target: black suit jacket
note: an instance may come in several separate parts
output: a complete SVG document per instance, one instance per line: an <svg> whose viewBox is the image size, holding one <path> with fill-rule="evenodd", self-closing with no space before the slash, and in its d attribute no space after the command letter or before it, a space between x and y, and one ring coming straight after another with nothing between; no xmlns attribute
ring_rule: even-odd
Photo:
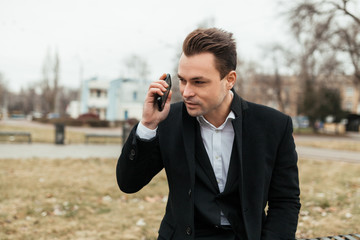
<svg viewBox="0 0 360 240"><path fill-rule="evenodd" d="M240 167L239 176L240 181L239 190L241 202L239 203L244 221L246 234L249 240L294 239L297 226L300 203L299 197L300 193L298 178L297 155L292 134L292 123L291 118L273 109L242 100L238 95L234 94L234 98L231 107L236 116L232 123L234 128L238 153L238 159ZM181 102L172 104L168 118L159 124L157 135L154 139L147 141L138 139L135 126L124 146L118 162L116 171L118 184L122 191L128 193L134 193L150 182L153 177L165 167L169 188L169 196L165 214L159 230L159 239L175 240L194 239L194 202L193 193L195 178L195 118L188 115L185 105ZM265 209L268 204L268 210L265 214Z"/></svg>

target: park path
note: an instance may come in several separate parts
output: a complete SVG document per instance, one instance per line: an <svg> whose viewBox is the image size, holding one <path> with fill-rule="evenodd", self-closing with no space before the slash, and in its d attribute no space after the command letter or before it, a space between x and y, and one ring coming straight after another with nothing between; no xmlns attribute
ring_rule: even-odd
<svg viewBox="0 0 360 240"><path fill-rule="evenodd" d="M0 144L0 159L17 158L25 159L28 158L48 158L52 159L57 158L89 158L96 157L117 159L121 152L121 146L118 144L108 145L92 144L77 144L61 145L36 143L28 144L18 144L14 143L8 144ZM317 160L327 160L351 162L356 163L360 163L360 152L324 149L311 147L302 146L298 144L296 149L300 158L307 158ZM331 140L342 141L360 141L360 133L350 133L345 136L317 136L295 135L295 142L327 141ZM97 133L108 134L116 132L121 134L122 128L97 128L75 127L67 127L69 130L87 133ZM24 121L2 121L1 124L5 124L17 126L54 129L54 125L50 124L42 124L34 122Z"/></svg>
<svg viewBox="0 0 360 240"><path fill-rule="evenodd" d="M54 159L73 158L112 158L116 159L120 156L121 150L121 146L118 144L104 145L96 144L88 144L90 145L82 144L61 145L49 144L42 144L38 143L26 144L16 144L13 143L9 144L0 144L0 159L13 159L44 158Z"/></svg>
<svg viewBox="0 0 360 240"><path fill-rule="evenodd" d="M296 149L298 153L299 158L302 158L314 160L325 160L338 161L356 163L360 163L360 152L350 151L338 150L319 148L310 147L302 146L297 146Z"/></svg>
<svg viewBox="0 0 360 240"><path fill-rule="evenodd" d="M84 144L58 145L52 144L40 144L36 143L28 144L0 144L0 159L8 159L19 158L23 159L32 158L48 158L52 159L65 158L90 158L94 157L107 158L112 158L117 159L121 152L121 146L118 144L107 145L91 144L88 145ZM311 147L297 146L296 149L300 158L304 158L316 160L328 160L349 162L356 163L360 163L360 152L324 149Z"/></svg>
<svg viewBox="0 0 360 240"><path fill-rule="evenodd" d="M294 137L297 144L296 149L300 158L303 158L315 160L327 160L347 162L360 163L360 152L353 151L339 150L302 146L301 143L312 142L327 142L331 141L342 142L355 142L360 143L360 133L348 133L344 136L335 136L313 135L295 135Z"/></svg>

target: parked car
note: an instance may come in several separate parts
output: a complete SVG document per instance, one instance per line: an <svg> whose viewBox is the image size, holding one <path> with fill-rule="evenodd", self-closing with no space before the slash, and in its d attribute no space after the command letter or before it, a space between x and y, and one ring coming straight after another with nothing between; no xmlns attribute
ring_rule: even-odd
<svg viewBox="0 0 360 240"><path fill-rule="evenodd" d="M293 123L293 127L296 128L308 128L309 126L309 118L306 116L297 116L292 118Z"/></svg>
<svg viewBox="0 0 360 240"><path fill-rule="evenodd" d="M47 119L53 119L60 118L60 114L58 113L48 113L47 115Z"/></svg>

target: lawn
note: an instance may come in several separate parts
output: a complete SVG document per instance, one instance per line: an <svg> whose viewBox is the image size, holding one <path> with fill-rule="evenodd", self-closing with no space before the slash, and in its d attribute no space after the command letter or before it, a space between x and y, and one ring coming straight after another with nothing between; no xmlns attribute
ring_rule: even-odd
<svg viewBox="0 0 360 240"><path fill-rule="evenodd" d="M298 228L297 237L302 238L337 235L341 234L358 233L360 232L360 164L325 161L313 161L300 159L299 166L302 208L300 214L300 219Z"/></svg>
<svg viewBox="0 0 360 240"><path fill-rule="evenodd" d="M30 240L49 239L69 239L104 240L108 239L137 240L156 239L158 227L163 216L167 198L168 189L164 172L155 177L152 182L138 193L130 195L122 194L116 184L115 173L116 159L60 159L56 160L42 159L14 160L0 159L0 239L26 239ZM341 163L300 159L299 166L300 170L302 207L297 235L298 238L332 235L360 232L360 164Z"/></svg>

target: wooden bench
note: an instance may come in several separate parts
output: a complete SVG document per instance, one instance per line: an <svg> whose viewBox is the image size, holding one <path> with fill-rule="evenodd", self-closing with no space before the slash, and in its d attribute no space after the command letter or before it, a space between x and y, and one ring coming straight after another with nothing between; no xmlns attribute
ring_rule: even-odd
<svg viewBox="0 0 360 240"><path fill-rule="evenodd" d="M0 132L0 136L6 136L16 138L18 136L27 137L28 141L28 143L31 143L32 141L31 137L31 133L27 132L12 132L6 131L8 132Z"/></svg>
<svg viewBox="0 0 360 240"><path fill-rule="evenodd" d="M348 235L343 235L333 236L317 238L305 239L296 239L299 240L360 240L360 234L346 234Z"/></svg>
<svg viewBox="0 0 360 240"><path fill-rule="evenodd" d="M87 133L89 134L85 134L85 139L86 139L85 141L87 145L89 143L89 139L92 138L120 138L121 140L122 136L119 134L120 135L112 134L101 134L91 133Z"/></svg>

